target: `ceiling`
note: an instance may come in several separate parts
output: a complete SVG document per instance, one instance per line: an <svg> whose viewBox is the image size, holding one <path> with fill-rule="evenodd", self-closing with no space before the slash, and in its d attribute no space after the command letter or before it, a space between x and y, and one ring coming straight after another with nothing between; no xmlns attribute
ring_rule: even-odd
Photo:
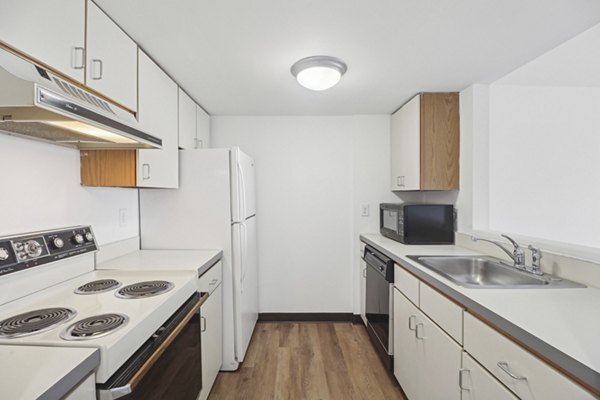
<svg viewBox="0 0 600 400"><path fill-rule="evenodd" d="M210 113L216 115L337 115L390 113L416 93L422 91L457 91L475 83L491 82L592 26L600 22L600 1L595 0L308 0L94 0L198 102ZM299 86L290 73L290 67L296 60L313 55L330 55L343 59L348 65L348 71L337 86L324 92L313 92Z"/></svg>

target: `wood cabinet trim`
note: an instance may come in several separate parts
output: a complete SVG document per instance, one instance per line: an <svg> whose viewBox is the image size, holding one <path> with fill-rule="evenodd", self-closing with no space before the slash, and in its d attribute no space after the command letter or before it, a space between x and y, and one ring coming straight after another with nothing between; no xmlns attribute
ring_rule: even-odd
<svg viewBox="0 0 600 400"><path fill-rule="evenodd" d="M82 186L126 187L136 187L137 179L137 154L136 150L80 150L80 180Z"/></svg>

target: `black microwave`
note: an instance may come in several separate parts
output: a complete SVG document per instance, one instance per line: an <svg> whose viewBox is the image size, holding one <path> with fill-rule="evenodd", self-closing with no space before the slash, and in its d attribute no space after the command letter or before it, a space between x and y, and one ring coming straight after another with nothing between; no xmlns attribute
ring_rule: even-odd
<svg viewBox="0 0 600 400"><path fill-rule="evenodd" d="M380 231L382 235L399 242L406 244L454 244L455 236L455 223L456 217L453 205L443 204L403 203L398 204L382 203L380 206Z"/></svg>

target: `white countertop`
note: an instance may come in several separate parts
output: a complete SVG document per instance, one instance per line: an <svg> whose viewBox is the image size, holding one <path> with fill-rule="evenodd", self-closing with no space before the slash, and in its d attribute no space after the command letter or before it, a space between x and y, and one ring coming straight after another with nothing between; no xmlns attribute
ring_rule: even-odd
<svg viewBox="0 0 600 400"><path fill-rule="evenodd" d="M95 268L98 269L138 270L199 270L205 267L209 267L222 257L222 250L138 250L99 264Z"/></svg>
<svg viewBox="0 0 600 400"><path fill-rule="evenodd" d="M479 254L470 250L452 245L404 245L377 234L363 234L360 240L371 244L396 261L400 259L492 312L502 318L538 338L547 344L600 374L600 289L594 288L562 289L477 289L461 287L430 270L407 258L406 255L456 255Z"/></svg>
<svg viewBox="0 0 600 400"><path fill-rule="evenodd" d="M99 362L99 351L91 348L73 348L11 345L0 346L0 399L54 399L62 397L98 366Z"/></svg>

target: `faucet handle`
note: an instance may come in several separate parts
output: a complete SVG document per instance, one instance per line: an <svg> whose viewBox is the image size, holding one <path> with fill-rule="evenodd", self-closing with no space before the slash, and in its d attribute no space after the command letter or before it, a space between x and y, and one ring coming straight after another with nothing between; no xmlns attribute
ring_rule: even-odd
<svg viewBox="0 0 600 400"><path fill-rule="evenodd" d="M541 262L542 254L540 249L535 247L534 246L530 244L528 247L532 254L532 273L536 274L537 275L543 275L543 272L541 270Z"/></svg>

